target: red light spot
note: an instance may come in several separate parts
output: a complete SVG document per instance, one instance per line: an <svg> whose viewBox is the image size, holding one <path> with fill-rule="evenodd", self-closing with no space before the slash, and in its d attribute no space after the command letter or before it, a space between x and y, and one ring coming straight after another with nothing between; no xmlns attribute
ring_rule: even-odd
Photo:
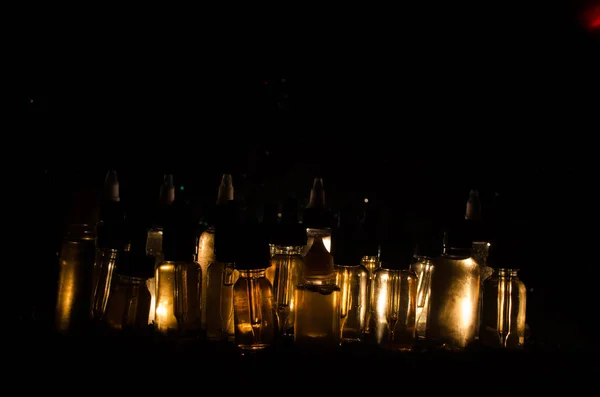
<svg viewBox="0 0 600 397"><path fill-rule="evenodd" d="M600 28L600 4L589 9L585 14L585 19L590 30L591 29L595 29Z"/></svg>
<svg viewBox="0 0 600 397"><path fill-rule="evenodd" d="M268 81L264 81L264 85L268 85Z"/></svg>

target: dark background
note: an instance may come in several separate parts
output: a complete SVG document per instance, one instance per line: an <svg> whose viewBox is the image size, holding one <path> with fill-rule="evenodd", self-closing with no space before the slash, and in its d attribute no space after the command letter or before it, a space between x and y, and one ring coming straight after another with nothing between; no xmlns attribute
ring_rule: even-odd
<svg viewBox="0 0 600 397"><path fill-rule="evenodd" d="M527 316L534 337L542 344L589 348L595 346L588 309L598 300L588 281L597 276L592 239L596 217L595 202L600 54L598 29L591 29L592 1L472 3L401 5L388 9L344 9L255 10L250 14L181 13L176 19L136 12L98 10L78 19L53 9L52 18L40 9L29 10L8 53L15 72L8 85L10 114L16 116L9 133L19 156L16 188L26 206L27 223L42 224L43 240L33 254L39 269L38 283L54 291L53 271L65 221L97 198L107 170L114 167L120 176L122 201L141 212L155 202L163 173L174 173L179 196L188 199L200 212L214 202L221 173L232 173L238 197L254 196L258 203L278 202L291 195L307 201L314 176L323 176L330 208L354 213L360 209L366 196L390 225L454 214L461 217L470 188L480 189L484 216L505 219L533 258L521 274L530 291Z"/></svg>

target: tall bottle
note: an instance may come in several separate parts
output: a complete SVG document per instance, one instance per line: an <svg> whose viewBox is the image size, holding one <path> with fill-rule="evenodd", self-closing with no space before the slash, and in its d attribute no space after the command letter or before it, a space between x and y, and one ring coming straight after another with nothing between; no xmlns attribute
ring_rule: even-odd
<svg viewBox="0 0 600 397"><path fill-rule="evenodd" d="M238 239L238 252L236 264L239 276L233 287L234 303L235 344L244 351L252 351L261 350L270 346L274 339L277 327L275 321L275 315L273 307L273 300L272 285L266 277L266 270L270 265L270 251L268 235L261 225L255 224L245 225L237 231Z"/></svg>
<svg viewBox="0 0 600 397"><path fill-rule="evenodd" d="M408 268L413 256L409 245L406 241L399 241L393 245L389 244L384 247L381 267L375 271L374 290L371 305L373 312L371 319L371 332L368 339L386 349L408 351L413 349L416 339L416 307L417 285L418 279L416 274Z"/></svg>
<svg viewBox="0 0 600 397"><path fill-rule="evenodd" d="M125 220L125 212L120 200L118 179L115 171L111 170L106 177L104 187L105 198L100 208L100 219L97 225L97 231L96 252L92 275L91 315L95 319L99 320L103 317L108 299L114 270L118 253L129 250L128 232Z"/></svg>
<svg viewBox="0 0 600 397"><path fill-rule="evenodd" d="M62 245L59 258L60 264L58 291L55 315L56 329L62 333L76 332L84 326L89 319L90 307L92 270L95 256L95 226L86 224L73 224L68 226Z"/></svg>
<svg viewBox="0 0 600 397"><path fill-rule="evenodd" d="M288 199L284 204L280 223L276 226L273 236L274 254L271 260L271 267L275 271L273 287L274 299L273 303L278 322L279 334L285 338L293 337L296 306L295 301L295 287L301 282L304 263L301 253L307 241L306 228L298 222L298 202L293 199Z"/></svg>
<svg viewBox="0 0 600 397"><path fill-rule="evenodd" d="M234 341L233 294L233 287L238 277L238 272L235 268L235 261L234 254L237 249L234 235L239 222L239 212L237 204L234 199L234 190L231 175L224 174L218 191L217 202L215 209L214 234L214 260L209 264L207 272L206 317L206 329L207 339L212 341L227 340Z"/></svg>
<svg viewBox="0 0 600 397"><path fill-rule="evenodd" d="M323 182L321 178L314 178L313 185L310 195L309 203L303 215L303 224L305 225L307 233L307 243L302 254L305 256L312 245L316 237L320 236L328 252L331 252L331 238L333 222L333 218L332 214L326 207L325 194L323 186Z"/></svg>
<svg viewBox="0 0 600 397"><path fill-rule="evenodd" d="M321 178L315 178L309 204L305 211L303 218L303 224L308 229L307 236L309 248L304 257L304 266L301 284L297 286L295 294L296 310L294 333L294 343L327 347L339 347L340 339L339 295L340 288L336 283L336 276L333 257L325 245L323 239L331 236L332 217L325 205Z"/></svg>
<svg viewBox="0 0 600 397"><path fill-rule="evenodd" d="M151 294L147 285L148 279L154 278L155 257L146 254L143 246L138 250L134 241L132 250L121 252L118 256L104 320L112 328L119 330L141 331L147 329L151 305Z"/></svg>
<svg viewBox="0 0 600 397"><path fill-rule="evenodd" d="M160 188L159 203L153 216L152 223L147 232L146 247L146 254L155 257L155 267L164 261L163 248L163 238L164 224L168 216L168 210L175 198L175 192L173 180L173 175L167 173ZM150 311L148 319L149 324L154 323L155 318L156 296L156 284L155 276L147 279L147 287L151 295L151 302Z"/></svg>
<svg viewBox="0 0 600 397"><path fill-rule="evenodd" d="M526 286L518 276L518 269L507 268L507 264L511 267L522 264L523 260L512 252L505 252L511 247L505 246L503 255L499 250L498 243L494 242L490 259L492 265L497 266L494 270L493 275L484 282L482 292L483 300L480 328L480 340L482 344L487 346L514 349L522 348L525 342L526 313L527 293Z"/></svg>
<svg viewBox="0 0 600 397"><path fill-rule="evenodd" d="M156 295L155 324L158 331L164 333L176 331L180 334L194 336L201 330L201 309L200 305L201 293L201 268L195 261L197 242L196 235L198 226L181 215L175 215L165 226L163 238L164 261L157 267L155 275L156 279Z"/></svg>

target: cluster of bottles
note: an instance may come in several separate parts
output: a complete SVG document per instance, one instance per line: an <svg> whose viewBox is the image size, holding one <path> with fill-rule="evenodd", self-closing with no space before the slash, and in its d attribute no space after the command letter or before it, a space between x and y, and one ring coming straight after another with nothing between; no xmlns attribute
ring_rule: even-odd
<svg viewBox="0 0 600 397"><path fill-rule="evenodd" d="M61 268L55 322L59 331L70 332L77 328L84 318L91 318L118 330L153 329L162 334L197 337L203 335L210 341L231 341L243 350L261 350L280 340L289 340L296 344L326 348L354 342L371 343L395 350L412 350L418 342L459 350L477 340L486 345L517 349L524 344L526 291L514 268L488 266L489 242L466 233L469 246L453 247L450 233L417 244L393 243L397 249L384 250L364 221L360 233L345 236L342 244L332 247L333 215L326 206L322 180L314 179L308 207L304 209L300 222L298 203L291 199L285 202L281 211L265 211L262 222L244 212L235 199L231 175L223 175L214 211L208 219L209 226L201 230L185 206L176 206L172 175L167 175L161 188L161 205L151 227L136 231L127 220L119 199L119 187L115 171L110 171L105 182L107 197L96 225L72 225L66 234L60 257ZM477 192L472 190L465 217L468 225L475 225L480 213ZM358 255L344 256L344 250ZM499 264L506 259L499 256Z"/></svg>

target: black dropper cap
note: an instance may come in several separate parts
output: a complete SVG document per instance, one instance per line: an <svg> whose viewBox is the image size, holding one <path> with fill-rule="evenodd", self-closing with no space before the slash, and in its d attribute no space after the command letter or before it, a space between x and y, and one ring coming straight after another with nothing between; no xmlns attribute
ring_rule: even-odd
<svg viewBox="0 0 600 397"><path fill-rule="evenodd" d="M298 218L299 208L298 201L293 198L287 198L283 205L281 218L279 222L276 226L272 241L273 244L281 246L303 246L307 244L307 240L306 227L300 223Z"/></svg>
<svg viewBox="0 0 600 397"><path fill-rule="evenodd" d="M237 237L237 249L235 257L235 263L236 269L241 270L266 269L271 265L270 260L269 237L266 229L264 225L258 223L257 219L248 219L238 227L235 233Z"/></svg>
<svg viewBox="0 0 600 397"><path fill-rule="evenodd" d="M130 240L130 231L131 225L124 220L118 221L112 220L114 221L104 221L99 223L97 227L97 248L104 248L122 250L127 246Z"/></svg>
<svg viewBox="0 0 600 397"><path fill-rule="evenodd" d="M414 235L414 254L417 256L422 256L430 258L435 258L443 254L444 233L441 227L437 225L431 225L431 227Z"/></svg>
<svg viewBox="0 0 600 397"><path fill-rule="evenodd" d="M163 245L164 259L167 261L183 261L188 262L193 261L197 246L198 224L191 218L191 208L186 202L174 202L163 229Z"/></svg>
<svg viewBox="0 0 600 397"><path fill-rule="evenodd" d="M230 200L224 204L221 204L216 207L214 228L215 226L215 238L214 249L216 260L223 263L231 263L235 262L235 254L239 249L237 245L238 241L237 233L241 223L242 215L241 203L236 200Z"/></svg>
<svg viewBox="0 0 600 397"><path fill-rule="evenodd" d="M269 242L272 242L278 222L278 213L279 209L277 204L268 202L264 204L263 209L262 220L262 224L269 237Z"/></svg>
<svg viewBox="0 0 600 397"><path fill-rule="evenodd" d="M379 218L375 208L374 208L372 204L366 203L364 209L357 231L357 237L356 241L362 256L377 256L379 252L381 234L380 231Z"/></svg>
<svg viewBox="0 0 600 397"><path fill-rule="evenodd" d="M381 256L382 268L393 270L400 270L409 269L410 265L414 262L414 248L409 237L403 235L401 236L393 236L383 239L381 246Z"/></svg>
<svg viewBox="0 0 600 397"><path fill-rule="evenodd" d="M451 216L446 222L445 232L447 233L447 243L448 247L458 249L471 249L473 241L489 241L491 237L491 231L486 223L483 222L481 207L479 200L479 192L471 189L465 212L461 216L455 215Z"/></svg>
<svg viewBox="0 0 600 397"><path fill-rule="evenodd" d="M311 190L310 198L308 206L304 209L303 220L302 222L305 228L323 229L332 228L334 223L333 214L325 205L325 194L323 186L323 182L321 178L314 178L313 187Z"/></svg>

